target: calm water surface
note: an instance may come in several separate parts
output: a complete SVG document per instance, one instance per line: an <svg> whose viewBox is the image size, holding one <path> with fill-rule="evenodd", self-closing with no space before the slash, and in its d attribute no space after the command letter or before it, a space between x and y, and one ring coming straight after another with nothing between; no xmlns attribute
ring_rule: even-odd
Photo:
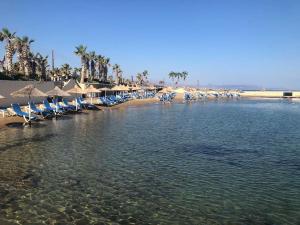
<svg viewBox="0 0 300 225"><path fill-rule="evenodd" d="M182 225L187 224L300 224L300 104L277 100L259 101L240 100L240 101L194 103L190 104L154 105L127 109L67 116L63 119L43 122L37 128L8 128L0 131L0 224L174 224Z"/></svg>

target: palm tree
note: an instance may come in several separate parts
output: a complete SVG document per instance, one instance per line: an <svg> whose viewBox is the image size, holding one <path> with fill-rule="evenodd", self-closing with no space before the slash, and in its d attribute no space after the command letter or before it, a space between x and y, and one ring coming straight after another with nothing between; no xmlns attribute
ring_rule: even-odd
<svg viewBox="0 0 300 225"><path fill-rule="evenodd" d="M76 68L73 69L72 78L78 80L76 79L80 77L81 68L74 67Z"/></svg>
<svg viewBox="0 0 300 225"><path fill-rule="evenodd" d="M103 63L103 71L102 80L103 82L107 82L108 71L108 67L109 67L111 66L109 62L110 62L110 58L104 58Z"/></svg>
<svg viewBox="0 0 300 225"><path fill-rule="evenodd" d="M113 71L115 72L116 78L116 84L119 85L121 81L122 77L122 70L121 70L119 65L117 64L116 63L113 67Z"/></svg>
<svg viewBox="0 0 300 225"><path fill-rule="evenodd" d="M184 79L185 81L188 75L188 72L187 71L183 71L182 74L183 81Z"/></svg>
<svg viewBox="0 0 300 225"><path fill-rule="evenodd" d="M140 73L139 72L136 76L137 83L141 85L142 85L143 75Z"/></svg>
<svg viewBox="0 0 300 225"><path fill-rule="evenodd" d="M176 78L176 73L172 71L168 74L168 75L170 79L174 82L175 76Z"/></svg>
<svg viewBox="0 0 300 225"><path fill-rule="evenodd" d="M48 65L49 67L48 62L48 56L44 57L39 53L37 53L35 57L36 65L37 69L36 67L36 72L39 79L40 80L47 80L47 70L46 72Z"/></svg>
<svg viewBox="0 0 300 225"><path fill-rule="evenodd" d="M113 76L111 75L109 76L108 76L107 80L109 83L113 83Z"/></svg>
<svg viewBox="0 0 300 225"><path fill-rule="evenodd" d="M96 76L99 81L102 77L103 69L103 61L104 57L100 55L96 55L95 59L95 63L96 71L98 70L98 73L96 73Z"/></svg>
<svg viewBox="0 0 300 225"><path fill-rule="evenodd" d="M88 58L90 62L90 68L91 72L90 76L91 75L90 79L91 81L94 80L96 71L95 65L96 55L95 51L93 51L88 54Z"/></svg>
<svg viewBox="0 0 300 225"><path fill-rule="evenodd" d="M37 56L35 55L31 52L30 51L27 55L27 59L26 59L28 63L28 65L25 65L29 68L28 71L29 72L33 75L37 75L36 70L37 72ZM26 77L29 78L29 77L30 76Z"/></svg>
<svg viewBox="0 0 300 225"><path fill-rule="evenodd" d="M57 81L61 80L61 72L59 68L55 68L50 72L51 76L51 79L55 81Z"/></svg>
<svg viewBox="0 0 300 225"><path fill-rule="evenodd" d="M132 83L130 79L124 79L124 84L129 85Z"/></svg>
<svg viewBox="0 0 300 225"><path fill-rule="evenodd" d="M145 70L142 72L143 78L142 76L142 81L143 83L142 84L146 83L148 79L148 76L149 74L147 70Z"/></svg>
<svg viewBox="0 0 300 225"><path fill-rule="evenodd" d="M20 66L24 68L24 74L27 76L31 75L29 74L34 72L31 66L29 54L30 52L30 44L34 42L34 40L30 39L26 36L25 36L20 39L20 38L17 39L19 44L18 45L21 49L21 60L23 64L23 65Z"/></svg>
<svg viewBox="0 0 300 225"><path fill-rule="evenodd" d="M81 57L81 76L80 83L84 83L84 80L88 69L87 65L88 65L87 53L86 52L87 47L82 45L78 45L80 46L77 46L75 52L74 52L76 55Z"/></svg>
<svg viewBox="0 0 300 225"><path fill-rule="evenodd" d="M72 68L71 67L69 64L63 64L60 69L60 73L63 79L66 80L70 79L71 75Z"/></svg>
<svg viewBox="0 0 300 225"><path fill-rule="evenodd" d="M188 76L188 72L185 71L181 72L175 72L171 71L168 76L169 76L170 79L172 79L173 83L176 78L177 82L176 80L175 84L179 84L178 83L180 79L186 80L187 76Z"/></svg>
<svg viewBox="0 0 300 225"><path fill-rule="evenodd" d="M24 74L25 70L24 65L24 60L25 60L22 56L23 39L19 37L17 37L15 42L14 45L15 43L15 48L17 52L18 64L19 64L18 71L19 73Z"/></svg>
<svg viewBox="0 0 300 225"><path fill-rule="evenodd" d="M15 53L14 40L15 42L15 33L11 33L7 28L3 28L0 36L0 40L2 41L6 41L5 52L5 59L4 66L6 70L9 74L11 74L13 70L13 57Z"/></svg>

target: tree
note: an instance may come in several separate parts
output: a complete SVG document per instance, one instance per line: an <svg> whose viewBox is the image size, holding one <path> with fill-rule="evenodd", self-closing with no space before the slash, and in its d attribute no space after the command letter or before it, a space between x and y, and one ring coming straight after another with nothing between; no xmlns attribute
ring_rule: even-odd
<svg viewBox="0 0 300 225"><path fill-rule="evenodd" d="M28 76L32 73L33 73L33 69L31 67L30 59L29 55L30 51L30 44L34 42L34 40L30 39L26 36L25 36L21 39L22 57L21 55L24 65L24 73L27 77Z"/></svg>
<svg viewBox="0 0 300 225"><path fill-rule="evenodd" d="M50 72L52 80L57 81L61 80L61 72L59 68L55 68Z"/></svg>
<svg viewBox="0 0 300 225"><path fill-rule="evenodd" d="M100 81L102 79L103 69L103 63L104 57L100 55L96 55L95 60L96 74L96 78Z"/></svg>
<svg viewBox="0 0 300 225"><path fill-rule="evenodd" d="M91 73L90 72L91 77L90 75L90 80L94 80L96 71L95 65L96 55L95 51L93 51L88 54L88 58L90 62L90 67Z"/></svg>
<svg viewBox="0 0 300 225"><path fill-rule="evenodd" d="M113 67L113 71L115 72L116 78L116 83L118 86L121 82L122 78L122 70L121 70L119 65L117 64L116 63Z"/></svg>
<svg viewBox="0 0 300 225"><path fill-rule="evenodd" d="M148 76L149 74L147 70L144 70L142 73L143 77L142 78L142 84L146 83L148 80Z"/></svg>
<svg viewBox="0 0 300 225"><path fill-rule="evenodd" d="M175 84L179 84L178 83L180 79L186 80L187 76L188 76L188 72L185 71L181 72L175 72L171 71L168 75L171 80L172 78L173 83L176 78L176 80Z"/></svg>
<svg viewBox="0 0 300 225"><path fill-rule="evenodd" d="M186 71L184 71L181 73L182 75L183 80L187 80L186 79L188 75L188 72Z"/></svg>
<svg viewBox="0 0 300 225"><path fill-rule="evenodd" d="M12 73L13 69L13 57L15 53L15 48L14 44L15 38L15 33L11 33L7 28L3 28L0 36L0 40L6 42L5 49L5 57L4 66L6 71L10 74Z"/></svg>
<svg viewBox="0 0 300 225"><path fill-rule="evenodd" d="M72 70L71 66L68 64L63 64L60 69L60 74L64 80L66 80L70 79Z"/></svg>
<svg viewBox="0 0 300 225"><path fill-rule="evenodd" d="M81 68L74 67L76 68L73 69L72 78L77 80L80 76Z"/></svg>
<svg viewBox="0 0 300 225"><path fill-rule="evenodd" d="M113 76L111 75L109 76L108 76L107 80L109 83L113 83Z"/></svg>
<svg viewBox="0 0 300 225"><path fill-rule="evenodd" d="M80 83L84 83L84 80L87 73L88 68L87 66L88 64L87 53L86 51L87 47L82 45L78 45L80 46L77 46L75 52L74 52L76 55L81 57L81 76Z"/></svg>
<svg viewBox="0 0 300 225"><path fill-rule="evenodd" d="M174 81L175 77L176 77L176 73L172 71L168 74L168 75L171 80Z"/></svg>
<svg viewBox="0 0 300 225"><path fill-rule="evenodd" d="M36 65L36 73L40 81L41 80L47 80L47 67L49 66L48 63L48 56L44 57L39 53L37 53L35 57Z"/></svg>
<svg viewBox="0 0 300 225"><path fill-rule="evenodd" d="M103 69L102 80L103 82L107 82L108 70L109 67L111 66L109 62L110 62L110 58L104 58L103 63Z"/></svg>
<svg viewBox="0 0 300 225"><path fill-rule="evenodd" d="M141 85L142 83L142 81L143 77L142 79L143 75L141 73L137 73L136 77L137 83Z"/></svg>
<svg viewBox="0 0 300 225"><path fill-rule="evenodd" d="M22 53L23 43L23 39L19 37L17 37L15 42L14 45L15 43L15 48L17 52L18 64L18 72L22 74L26 73L25 72L24 63L25 65L24 61L25 59L21 56L23 56Z"/></svg>

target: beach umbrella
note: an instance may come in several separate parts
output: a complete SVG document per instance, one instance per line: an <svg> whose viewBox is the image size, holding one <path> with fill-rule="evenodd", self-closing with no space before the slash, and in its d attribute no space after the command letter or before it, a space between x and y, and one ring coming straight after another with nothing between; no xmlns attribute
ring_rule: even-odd
<svg viewBox="0 0 300 225"><path fill-rule="evenodd" d="M99 93L102 91L96 88L92 85L89 86L89 87L85 89L86 93ZM92 95L91 97L91 104L92 102Z"/></svg>
<svg viewBox="0 0 300 225"><path fill-rule="evenodd" d="M125 91L129 91L129 87L128 87L124 85L119 85L114 87L110 90L114 91L118 91L123 93Z"/></svg>
<svg viewBox="0 0 300 225"><path fill-rule="evenodd" d="M64 91L57 86L55 88L45 93L49 96L56 96L67 97L71 95L67 92L65 91Z"/></svg>
<svg viewBox="0 0 300 225"><path fill-rule="evenodd" d="M66 91L69 93L82 94L86 94L87 92L83 89L77 86L76 86L73 88Z"/></svg>
<svg viewBox="0 0 300 225"><path fill-rule="evenodd" d="M45 93L47 94L47 95L55 98L59 96L62 97L67 97L71 95L65 91L64 91L57 86L55 88ZM56 113L58 110L58 102L56 102Z"/></svg>
<svg viewBox="0 0 300 225"><path fill-rule="evenodd" d="M121 91L124 89L120 86L113 86L115 87L111 88L111 91Z"/></svg>
<svg viewBox="0 0 300 225"><path fill-rule="evenodd" d="M111 91L111 89L106 87L98 89L101 91L104 91L105 92L105 96L106 98L106 93L107 91Z"/></svg>
<svg viewBox="0 0 300 225"><path fill-rule="evenodd" d="M86 94L87 92L83 89L77 86L76 86L73 88L66 91L69 93L75 93L76 95L77 98L77 94ZM75 101L76 111L78 110L78 105L77 101Z"/></svg>
<svg viewBox="0 0 300 225"><path fill-rule="evenodd" d="M14 97L28 97L29 101L30 102L32 96L33 97L47 97L47 95L43 92L38 89L33 85L28 85L23 88L21 88L21 89L11 93L10 95ZM31 124L31 110L30 103L27 103L29 104L29 124Z"/></svg>

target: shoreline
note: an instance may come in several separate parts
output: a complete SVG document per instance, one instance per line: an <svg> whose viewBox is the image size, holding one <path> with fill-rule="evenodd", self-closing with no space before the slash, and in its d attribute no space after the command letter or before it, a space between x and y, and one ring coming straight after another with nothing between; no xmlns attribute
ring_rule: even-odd
<svg viewBox="0 0 300 225"><path fill-rule="evenodd" d="M107 106L96 105L96 106L99 110L106 111L116 110L120 109L124 109L130 107L139 107L147 105L156 103L160 103L160 100L157 98L151 98L147 99L135 99L109 107ZM0 131L5 128L7 128L9 124L14 123L24 123L24 119L22 117L14 116L10 116L12 117L8 117L0 118ZM273 100L271 99L276 100L282 99L289 100L299 100L300 102L300 98L289 98L269 97L259 97L255 96L255 97L246 96L242 96L241 99L263 100L268 100L266 99ZM173 100L174 103L182 103L183 101L183 93L182 95L181 93L176 95L176 96ZM83 110L84 112L88 112L88 110ZM209 99L207 100L211 100L213 99Z"/></svg>
<svg viewBox="0 0 300 225"><path fill-rule="evenodd" d="M105 106L96 105L99 110L108 111L113 110L122 109L133 106L133 107L137 107L160 102L159 99L155 98L151 98L147 99L134 99L120 104L109 107ZM24 123L24 119L22 117L14 116L10 116L12 117L8 117L0 118L0 131L3 129L8 127L7 125L11 124L12 123ZM84 110L84 112L88 112L88 110Z"/></svg>

